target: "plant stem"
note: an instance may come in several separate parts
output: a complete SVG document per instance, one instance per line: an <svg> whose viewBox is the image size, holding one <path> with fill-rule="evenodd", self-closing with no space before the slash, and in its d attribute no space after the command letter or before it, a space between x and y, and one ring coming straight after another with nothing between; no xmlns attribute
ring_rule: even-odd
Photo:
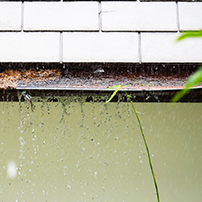
<svg viewBox="0 0 202 202"><path fill-rule="evenodd" d="M158 188L157 182L156 180L154 171L151 159L150 151L149 150L146 140L143 130L139 117L134 106L132 101L131 101L130 97L126 91L124 90L125 93L132 106L134 112L138 121L139 126L142 136L146 149L148 157L150 167L153 178L154 183L156 191L157 197L157 201L160 202L160 200Z"/></svg>

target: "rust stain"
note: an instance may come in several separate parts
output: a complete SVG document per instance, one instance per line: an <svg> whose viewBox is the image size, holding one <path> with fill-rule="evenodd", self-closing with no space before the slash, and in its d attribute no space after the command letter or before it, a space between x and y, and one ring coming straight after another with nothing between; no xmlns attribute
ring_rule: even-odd
<svg viewBox="0 0 202 202"><path fill-rule="evenodd" d="M38 70L32 69L30 70L6 70L0 73L0 89L3 89L14 88L14 90L19 83L19 82L23 82L26 84L36 81L41 82L49 80L53 80L61 76L61 71L57 69L45 70Z"/></svg>

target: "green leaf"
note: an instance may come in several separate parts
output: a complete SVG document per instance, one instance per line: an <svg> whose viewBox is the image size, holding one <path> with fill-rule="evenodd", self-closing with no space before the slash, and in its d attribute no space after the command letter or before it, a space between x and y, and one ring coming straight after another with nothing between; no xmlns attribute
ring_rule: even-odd
<svg viewBox="0 0 202 202"><path fill-rule="evenodd" d="M146 138L144 134L142 125L137 112L135 109L135 108L131 99L130 99L131 97L126 91L123 86L122 87L119 83L119 85L113 86L108 89L115 88L116 86L116 88L112 95L108 101L106 103L110 102L113 97L115 96L118 91L120 87L122 88L131 104L131 105L136 116L137 120L139 124L140 131L142 135L143 140L145 145L147 154L150 167L150 168L152 175L157 196L157 201L160 202L159 191L158 192L158 187L154 171L151 159L151 157L148 145L147 144Z"/></svg>
<svg viewBox="0 0 202 202"><path fill-rule="evenodd" d="M113 86L108 89L115 88L116 87L115 91L113 93L109 99L110 100L106 101L106 104L110 102L116 94L121 86L119 83L119 85Z"/></svg>
<svg viewBox="0 0 202 202"><path fill-rule="evenodd" d="M177 93L175 95L171 100L171 102L176 102L178 101L186 94L192 89L189 89L197 85L201 82L202 82L202 66L200 66L200 68L193 74L189 77L185 85L184 89L183 89ZM182 39L193 37L202 37L202 30L198 30L200 31L190 31L182 33L178 38L177 41L184 40Z"/></svg>
<svg viewBox="0 0 202 202"><path fill-rule="evenodd" d="M188 93L191 89L187 88L185 88L183 89L174 95L174 96L171 100L171 102L178 102L184 95Z"/></svg>
<svg viewBox="0 0 202 202"><path fill-rule="evenodd" d="M201 82L202 80L202 64L197 71L189 77L185 85L186 88L189 88L195 86Z"/></svg>
<svg viewBox="0 0 202 202"><path fill-rule="evenodd" d="M184 40L182 39L193 37L202 37L202 30L198 30L200 31L190 31L182 33L178 38L177 41Z"/></svg>
<svg viewBox="0 0 202 202"><path fill-rule="evenodd" d="M175 95L171 100L171 102L176 102L178 101L186 94L192 89L189 89L197 85L201 82L202 82L202 64L197 71L190 76L185 84L185 85L184 89L183 89L177 93Z"/></svg>

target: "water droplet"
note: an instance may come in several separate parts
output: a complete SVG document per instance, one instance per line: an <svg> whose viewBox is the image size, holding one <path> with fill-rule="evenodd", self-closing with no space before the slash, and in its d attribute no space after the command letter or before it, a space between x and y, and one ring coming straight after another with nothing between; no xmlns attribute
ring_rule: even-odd
<svg viewBox="0 0 202 202"><path fill-rule="evenodd" d="M10 161L7 165L7 177L11 179L14 179L17 175L17 169L16 165L14 161Z"/></svg>
<svg viewBox="0 0 202 202"><path fill-rule="evenodd" d="M95 170L94 177L97 178L97 172Z"/></svg>

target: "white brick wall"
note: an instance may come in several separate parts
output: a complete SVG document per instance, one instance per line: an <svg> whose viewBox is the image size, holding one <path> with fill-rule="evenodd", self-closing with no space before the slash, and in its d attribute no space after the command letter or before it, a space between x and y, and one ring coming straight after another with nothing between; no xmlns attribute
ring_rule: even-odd
<svg viewBox="0 0 202 202"><path fill-rule="evenodd" d="M179 16L180 26L180 30L197 30L202 29L202 2L180 2L179 5Z"/></svg>
<svg viewBox="0 0 202 202"><path fill-rule="evenodd" d="M21 2L0 2L0 30L21 30Z"/></svg>
<svg viewBox="0 0 202 202"><path fill-rule="evenodd" d="M179 34L167 33L142 33L141 36L141 44L142 62L169 62L173 63L186 62L201 62L202 60L202 38L197 38L187 39L183 41L177 42L176 39L178 38Z"/></svg>
<svg viewBox="0 0 202 202"><path fill-rule="evenodd" d="M12 32L8 32L2 33L1 31L0 36L0 61L3 62L59 62L59 33L29 33L17 32L19 33Z"/></svg>
<svg viewBox="0 0 202 202"><path fill-rule="evenodd" d="M24 9L24 29L27 30L83 30L98 30L98 2L25 2Z"/></svg>
<svg viewBox="0 0 202 202"><path fill-rule="evenodd" d="M177 31L177 21L176 2L102 2L102 26L103 30L122 30L155 31L167 31L172 30Z"/></svg>
<svg viewBox="0 0 202 202"><path fill-rule="evenodd" d="M202 62L202 54L200 54L202 44L201 39L194 38L176 43L177 31L182 30L196 30L202 28L202 2L170 2L166 1L158 2L142 2L138 1L130 2L123 1L119 2L112 1L106 2L90 2L80 1L74 2L50 1L34 1L24 2L16 1L4 2L0 1L0 62L136 62Z"/></svg>
<svg viewBox="0 0 202 202"><path fill-rule="evenodd" d="M106 62L104 61L113 62L139 62L138 43L138 33L64 33L63 41L64 43L64 62Z"/></svg>

